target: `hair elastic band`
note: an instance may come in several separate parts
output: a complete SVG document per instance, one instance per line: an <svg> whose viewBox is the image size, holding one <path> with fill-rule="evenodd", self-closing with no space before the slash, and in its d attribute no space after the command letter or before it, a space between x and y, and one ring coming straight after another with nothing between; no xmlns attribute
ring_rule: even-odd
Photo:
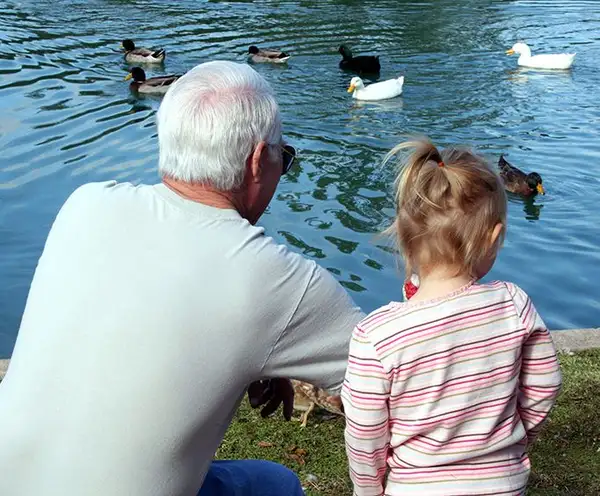
<svg viewBox="0 0 600 496"><path fill-rule="evenodd" d="M445 165L443 161L439 161L441 162L438 162L438 166L441 168L446 166Z"/></svg>

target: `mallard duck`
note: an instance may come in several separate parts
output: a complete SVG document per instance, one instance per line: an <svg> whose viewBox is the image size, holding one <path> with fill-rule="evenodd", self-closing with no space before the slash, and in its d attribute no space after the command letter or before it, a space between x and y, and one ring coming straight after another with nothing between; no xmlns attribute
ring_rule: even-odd
<svg viewBox="0 0 600 496"><path fill-rule="evenodd" d="M552 69L563 70L568 69L572 66L576 53L564 54L545 54L532 56L531 51L527 44L523 43L517 43L505 53L508 55L519 54L520 56L517 62L519 66L542 69Z"/></svg>
<svg viewBox="0 0 600 496"><path fill-rule="evenodd" d="M400 76L399 78L388 80L381 82L374 83L368 86L365 86L361 78L357 77L352 78L350 85L347 91L352 94L353 98L360 100L373 101L389 99L400 95L403 89L404 77Z"/></svg>
<svg viewBox="0 0 600 496"><path fill-rule="evenodd" d="M360 74L366 73L375 74L380 72L380 64L378 56L371 56L365 55L354 57L351 50L346 45L341 45L339 48L339 52L343 58L338 65L342 69L357 72Z"/></svg>
<svg viewBox="0 0 600 496"><path fill-rule="evenodd" d="M166 55L165 50L161 48L156 50L152 50L145 48L136 48L134 42L128 39L122 41L122 46L125 50L124 58L127 63L163 63Z"/></svg>
<svg viewBox="0 0 600 496"><path fill-rule="evenodd" d="M332 394L311 384L295 380L291 380L294 390L294 409L303 412L300 419L302 428L306 427L309 416L316 406L320 407L336 415L344 416L341 396Z"/></svg>
<svg viewBox="0 0 600 496"><path fill-rule="evenodd" d="M140 93L151 94L162 94L166 93L172 83L173 83L182 76L178 75L170 75L151 78L147 79L144 70L139 67L133 67L130 72L125 78L126 81L133 78L133 80L130 85L130 88Z"/></svg>
<svg viewBox="0 0 600 496"><path fill-rule="evenodd" d="M255 46L250 46L248 50L249 56L252 61L256 63L275 63L280 64L289 61L290 55L282 51L273 49L260 49Z"/></svg>
<svg viewBox="0 0 600 496"><path fill-rule="evenodd" d="M506 161L502 154L499 159L498 166L500 170L500 175L504 183L506 191L525 196L532 196L538 194L545 195L545 191L542 182L542 178L538 173L534 172L526 174Z"/></svg>

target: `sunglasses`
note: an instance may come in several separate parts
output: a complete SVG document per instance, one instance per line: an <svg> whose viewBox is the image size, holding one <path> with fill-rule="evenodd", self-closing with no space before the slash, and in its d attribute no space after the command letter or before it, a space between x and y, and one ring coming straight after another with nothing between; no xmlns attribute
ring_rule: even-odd
<svg viewBox="0 0 600 496"><path fill-rule="evenodd" d="M296 157L296 150L293 146L289 145L281 146L282 154L282 175L285 175L290 169Z"/></svg>

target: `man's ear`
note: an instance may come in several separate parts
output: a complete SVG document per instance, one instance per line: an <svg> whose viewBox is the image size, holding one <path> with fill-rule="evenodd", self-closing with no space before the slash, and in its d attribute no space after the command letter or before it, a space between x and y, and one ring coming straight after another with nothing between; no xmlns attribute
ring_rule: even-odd
<svg viewBox="0 0 600 496"><path fill-rule="evenodd" d="M254 149L253 153L249 157L247 162L247 166L248 172L252 182L257 183L261 181L263 169L262 160L261 160L264 153L267 153L267 146L265 142L261 141Z"/></svg>

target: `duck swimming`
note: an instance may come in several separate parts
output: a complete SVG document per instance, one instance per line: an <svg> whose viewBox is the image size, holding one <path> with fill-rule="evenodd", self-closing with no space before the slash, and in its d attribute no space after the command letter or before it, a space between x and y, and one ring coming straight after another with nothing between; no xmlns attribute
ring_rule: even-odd
<svg viewBox="0 0 600 496"><path fill-rule="evenodd" d="M353 98L358 100L373 101L389 99L400 95L403 89L404 77L400 76L399 78L388 80L381 82L374 83L368 86L365 86L361 78L357 77L352 78L350 85L347 91L352 94Z"/></svg>
<svg viewBox="0 0 600 496"><path fill-rule="evenodd" d="M122 46L125 50L124 58L127 63L160 63L164 62L166 54L165 50L161 48L156 50L152 50L145 48L137 48L132 40L127 39L122 41Z"/></svg>
<svg viewBox="0 0 600 496"><path fill-rule="evenodd" d="M566 54L544 54L532 56L531 51L527 44L523 43L517 43L505 53L508 55L519 54L520 56L517 62L519 66L541 69L549 69L564 70L568 69L572 66L576 53Z"/></svg>
<svg viewBox="0 0 600 496"><path fill-rule="evenodd" d="M538 173L534 172L527 174L512 165L501 155L499 159L498 165L500 172L500 176L504 183L506 191L528 197L538 194L545 195L542 179Z"/></svg>
<svg viewBox="0 0 600 496"><path fill-rule="evenodd" d="M130 72L125 78L126 81L133 78L133 80L130 85L131 89L140 93L151 94L163 94L167 92L171 84L181 77L181 75L172 75L156 77L147 79L144 70L139 67L133 67Z"/></svg>
<svg viewBox="0 0 600 496"><path fill-rule="evenodd" d="M380 72L380 67L379 56L362 55L362 56L353 57L352 51L346 45L341 45L338 50L343 58L339 64L340 69L348 70L356 72L360 74L367 73L375 74Z"/></svg>
<svg viewBox="0 0 600 496"><path fill-rule="evenodd" d="M290 55L280 50L268 49L260 49L255 46L250 46L248 50L249 55L251 60L256 63L276 63L280 64L289 61Z"/></svg>

